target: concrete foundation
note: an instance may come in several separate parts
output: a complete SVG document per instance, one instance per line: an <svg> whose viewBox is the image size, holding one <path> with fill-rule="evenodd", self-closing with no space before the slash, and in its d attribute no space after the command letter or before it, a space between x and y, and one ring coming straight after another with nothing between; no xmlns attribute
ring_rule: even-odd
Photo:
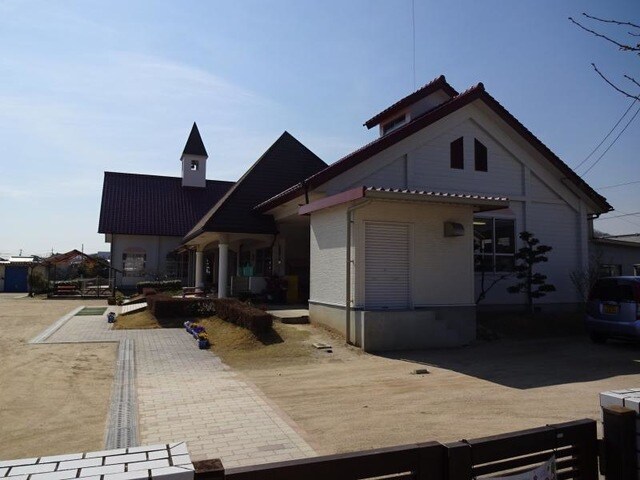
<svg viewBox="0 0 640 480"><path fill-rule="evenodd" d="M476 315L475 306L449 306L445 307L428 307L402 311L390 310L353 310L351 317L351 342L369 352L418 349L461 346L474 341L476 337ZM329 305L309 301L309 314L311 322L321 324L343 335L346 335L345 320L345 309L341 306Z"/></svg>

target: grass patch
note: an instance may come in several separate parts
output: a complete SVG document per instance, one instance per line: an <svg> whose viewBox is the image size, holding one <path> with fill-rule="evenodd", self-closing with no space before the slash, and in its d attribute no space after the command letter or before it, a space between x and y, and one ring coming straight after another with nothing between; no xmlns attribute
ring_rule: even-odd
<svg viewBox="0 0 640 480"><path fill-rule="evenodd" d="M86 307L82 309L82 310L75 314L75 316L90 316L103 315L107 309L106 307Z"/></svg>
<svg viewBox="0 0 640 480"><path fill-rule="evenodd" d="M227 363L235 367L268 368L281 363L291 363L292 359L299 363L305 363L313 359L313 348L308 340L311 334L307 331L292 326L274 323L272 331L257 336L249 330L224 321L214 316L198 320L200 324L204 326L209 336L213 351Z"/></svg>
<svg viewBox="0 0 640 480"><path fill-rule="evenodd" d="M160 326L155 318L148 309L126 315L120 315L118 316L114 325L114 329L118 330L139 329L149 329L160 328Z"/></svg>

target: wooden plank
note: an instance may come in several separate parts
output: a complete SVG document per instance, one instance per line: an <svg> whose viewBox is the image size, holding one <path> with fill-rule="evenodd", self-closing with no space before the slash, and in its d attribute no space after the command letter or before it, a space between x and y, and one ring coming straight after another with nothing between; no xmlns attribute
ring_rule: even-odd
<svg viewBox="0 0 640 480"><path fill-rule="evenodd" d="M615 406L603 408L604 451L606 462L605 477L609 480L619 480L637 477L636 432L636 413L632 410L623 407Z"/></svg>

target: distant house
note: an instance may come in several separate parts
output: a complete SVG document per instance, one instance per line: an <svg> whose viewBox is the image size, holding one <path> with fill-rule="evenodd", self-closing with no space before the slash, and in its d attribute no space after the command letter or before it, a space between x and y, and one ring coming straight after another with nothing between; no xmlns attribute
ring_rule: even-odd
<svg viewBox="0 0 640 480"><path fill-rule="evenodd" d="M36 263L37 259L32 256L6 256L0 259L0 292L28 292L28 278L29 268Z"/></svg>
<svg viewBox="0 0 640 480"><path fill-rule="evenodd" d="M205 181L206 150L194 125L182 158L182 179L106 172L99 229L111 244L112 266L122 267L130 284L161 271L178 276L195 285L209 285L222 297L244 290L261 290L270 275L286 276L298 286L299 297L309 302L310 319L345 335L348 341L368 351L466 344L475 338L476 299L483 271L490 280L513 271L518 232L528 230L554 249L541 269L558 289L539 302L543 309L577 304L580 300L568 276L572 270L588 267L591 218L613 208L484 89L481 83L460 94L441 76L365 122L367 128L378 127L379 138L328 166L286 132L236 183ZM495 306L524 304L524 297L507 293L508 278L489 292L484 303ZM178 267L170 272L169 262L177 262Z"/></svg>
<svg viewBox="0 0 640 480"><path fill-rule="evenodd" d="M628 235L607 236L599 238L595 238L591 241L592 259L598 263L601 275L606 276L633 275L640 276L640 233Z"/></svg>

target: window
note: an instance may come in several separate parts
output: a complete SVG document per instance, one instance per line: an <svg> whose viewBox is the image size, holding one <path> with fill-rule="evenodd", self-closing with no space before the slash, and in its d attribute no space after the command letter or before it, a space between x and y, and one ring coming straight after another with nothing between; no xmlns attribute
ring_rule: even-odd
<svg viewBox="0 0 640 480"><path fill-rule="evenodd" d="M599 266L599 277L621 276L622 266L613 264L603 264Z"/></svg>
<svg viewBox="0 0 640 480"><path fill-rule="evenodd" d="M144 276L146 257L146 253L134 253L131 252L127 253L123 253L123 276L138 277Z"/></svg>
<svg viewBox="0 0 640 480"><path fill-rule="evenodd" d="M256 257L254 273L258 276L270 276L272 273L272 248L263 248L261 249L257 249L255 255Z"/></svg>
<svg viewBox="0 0 640 480"><path fill-rule="evenodd" d="M513 271L515 266L515 221L510 219L484 218L479 217L474 219L474 236L475 270L478 272L506 272Z"/></svg>
<svg viewBox="0 0 640 480"><path fill-rule="evenodd" d="M406 114L403 114L386 123L382 125L382 133L383 135L397 128L405 123L406 119Z"/></svg>
<svg viewBox="0 0 640 480"><path fill-rule="evenodd" d="M191 171L197 171L199 168L199 161L197 160L192 160L191 163L191 168L190 166Z"/></svg>
<svg viewBox="0 0 640 480"><path fill-rule="evenodd" d="M464 163L463 140L462 136L454 141L450 145L450 160L452 169L464 169Z"/></svg>
<svg viewBox="0 0 640 480"><path fill-rule="evenodd" d="M488 170L487 153L487 148L481 142L474 138L475 162L475 171L481 171L485 172Z"/></svg>

